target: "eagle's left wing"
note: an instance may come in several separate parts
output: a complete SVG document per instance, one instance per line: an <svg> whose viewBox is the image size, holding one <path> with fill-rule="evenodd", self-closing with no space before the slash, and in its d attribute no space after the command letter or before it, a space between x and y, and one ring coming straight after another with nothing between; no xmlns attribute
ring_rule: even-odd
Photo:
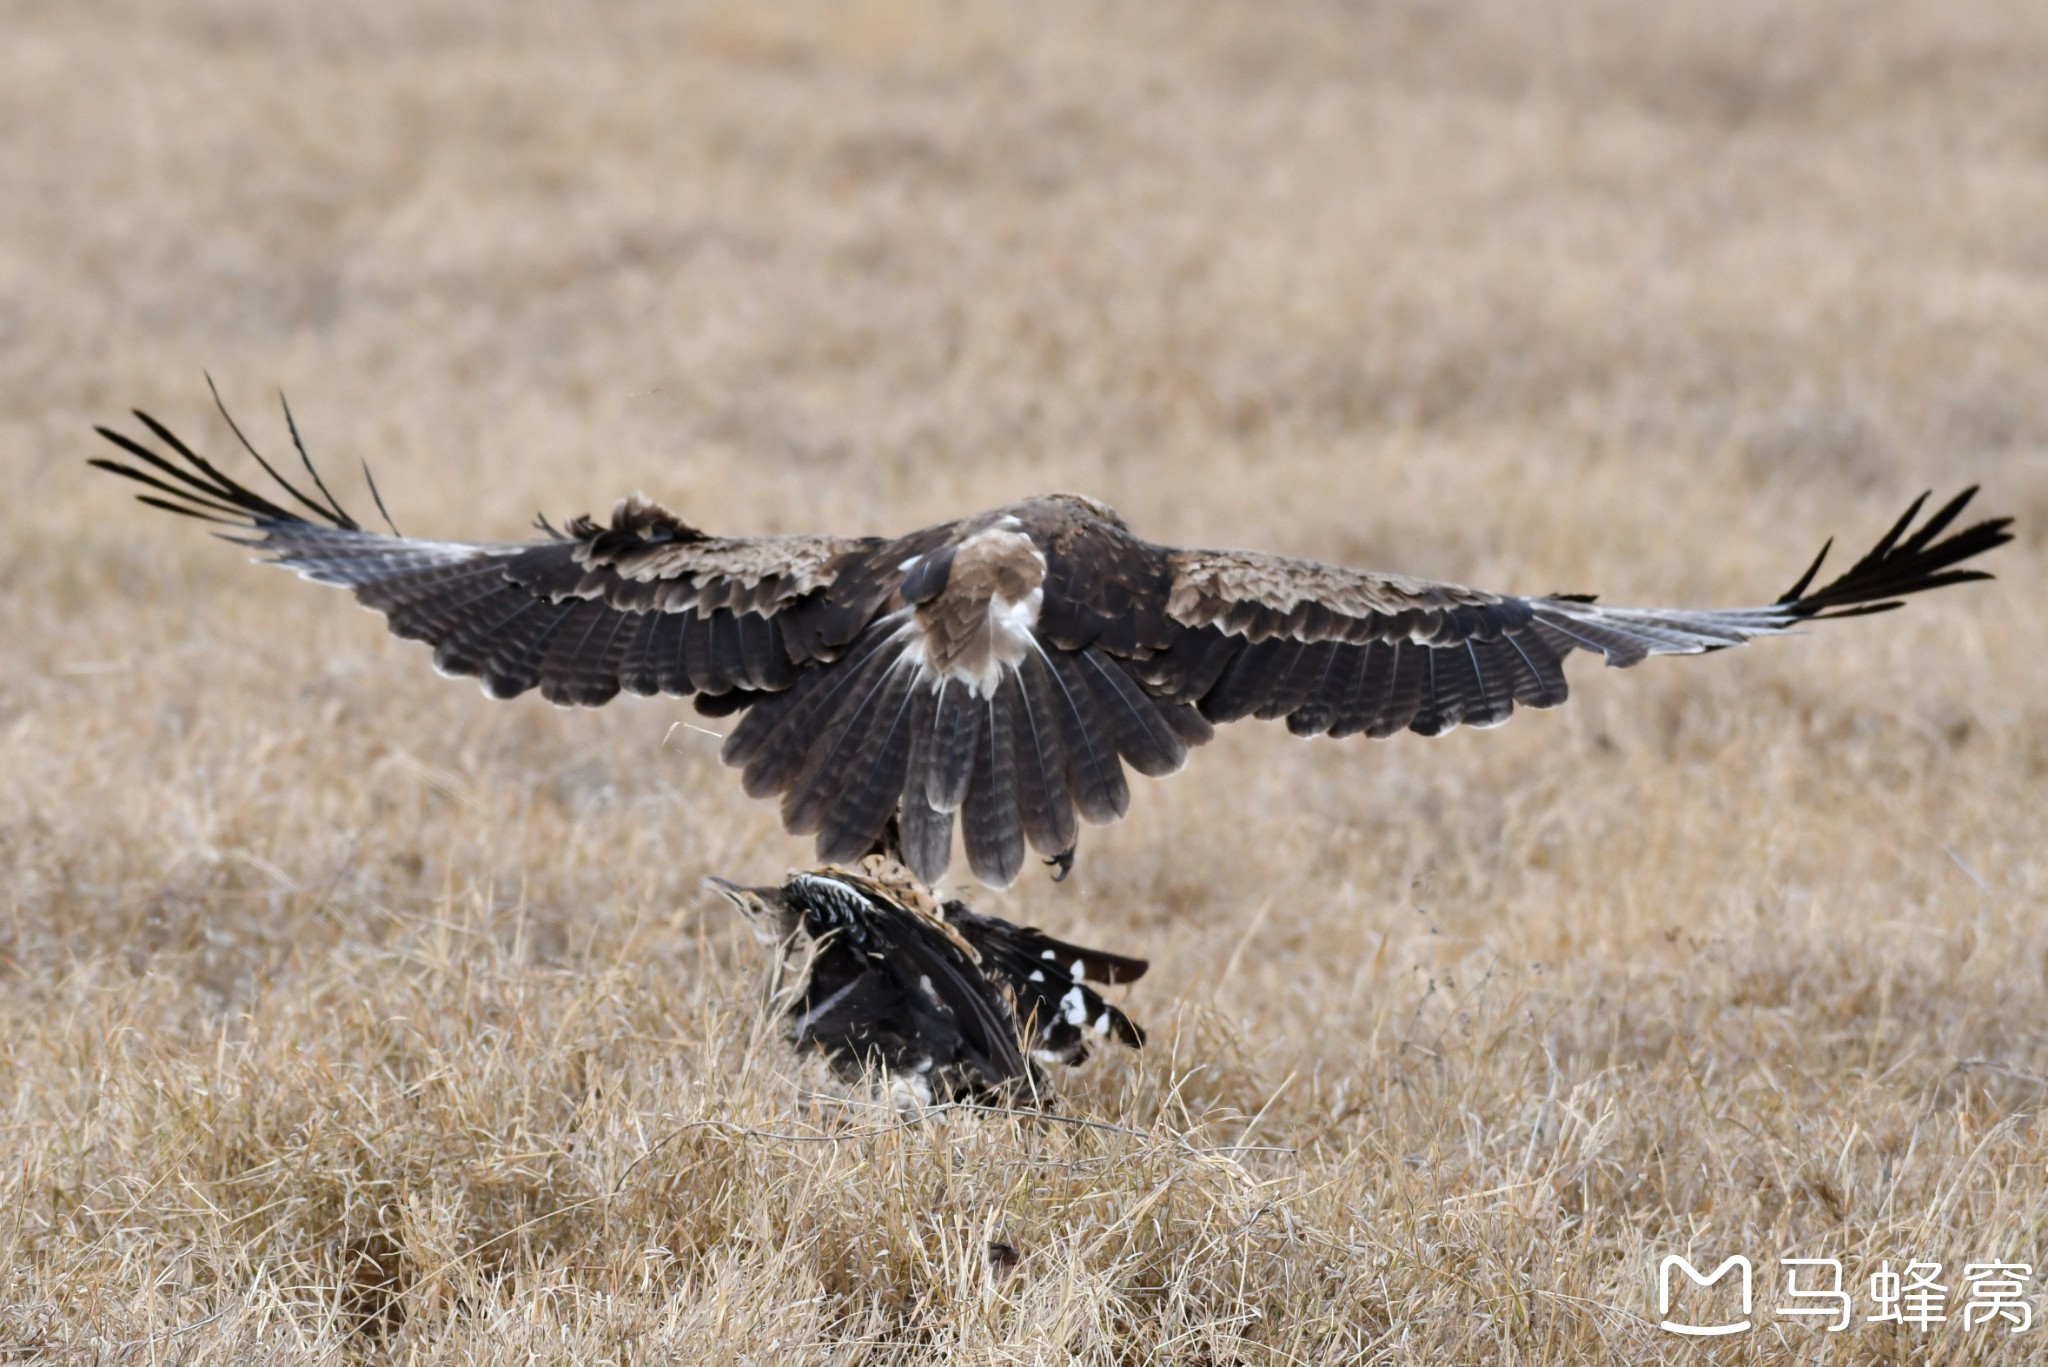
<svg viewBox="0 0 2048 1367"><path fill-rule="evenodd" d="M1724 610L1610 607L1581 594L1522 597L1251 552L1170 551L1170 644L1133 662L1137 677L1158 698L1192 704L1212 724L1247 717L1285 719L1292 733L1386 737L1404 729L1433 737L1461 724L1485 727L1505 722L1516 706L1553 707L1568 697L1562 661L1575 649L1601 655L1610 666L1629 667L1651 655L1703 653L1790 630L1803 622L1877 613L1899 607L1904 596L1992 576L1959 565L2010 540L2009 518L1990 519L1944 535L1977 491L1972 486L1914 528L1927 496L1923 494L1863 559L1828 584L1812 588L1827 547L1789 591L1768 605Z"/></svg>
<svg viewBox="0 0 2048 1367"><path fill-rule="evenodd" d="M836 659L895 589L883 540L819 535L720 537L693 528L659 505L638 496L620 501L607 525L582 516L527 543L477 543L420 539L365 529L335 501L309 460L305 467L318 497L302 493L249 446L248 450L300 509L286 506L233 479L147 414L135 415L162 449L104 427L97 430L130 458L91 463L146 486L145 504L226 525L227 537L312 580L350 588L361 604L384 613L394 634L432 645L435 665L445 674L478 677L487 694L506 699L536 688L556 704L596 706L624 692L696 696L700 711L723 713L789 687L806 666Z"/></svg>

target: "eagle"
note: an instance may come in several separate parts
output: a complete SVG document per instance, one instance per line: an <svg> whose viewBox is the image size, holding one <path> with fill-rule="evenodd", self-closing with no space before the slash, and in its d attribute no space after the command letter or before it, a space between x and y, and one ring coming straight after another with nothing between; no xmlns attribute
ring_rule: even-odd
<svg viewBox="0 0 2048 1367"><path fill-rule="evenodd" d="M2011 539L2008 517L1955 526L1977 489L1967 487L1923 520L1924 492L1859 561L1816 587L1828 545L1776 601L1734 609L1629 608L1573 593L1524 596L1256 551L1177 548L1141 539L1108 504L1081 494L1053 492L898 536L715 535L640 494L618 501L606 523L581 515L523 542L447 541L401 536L363 468L387 532L359 524L330 493L284 409L310 494L266 461L221 407L231 431L278 488L274 499L231 477L143 411L144 439L97 427L125 458L90 463L148 487L142 503L228 526L223 535L314 581L349 588L399 636L429 643L442 674L475 677L493 699L536 690L558 706L599 706L622 692L688 696L705 717L735 717L721 751L751 798L776 798L787 830L814 836L818 862L837 866L886 852L930 885L948 870L957 824L972 875L993 888L1012 884L1032 847L1065 874L1083 826L1117 822L1131 803L1126 767L1150 778L1176 773L1219 724L1247 717L1283 721L1294 736L1434 736L1566 701L1565 659L1580 651L1625 668L1653 655L1708 653L1813 622L1889 611L1909 595L1991 576L1964 564Z"/></svg>
<svg viewBox="0 0 2048 1367"><path fill-rule="evenodd" d="M745 915L762 941L780 954L800 956L800 978L789 990L786 1036L799 1051L818 1051L844 1083L890 1079L914 1102L1018 1100L1047 1104L1052 1097L1041 1065L1079 1066L1094 1039L1112 1039L1134 1050L1144 1045L1145 1032L1090 984L1132 982L1146 973L1148 962L1074 945L970 908L961 899L940 899L898 863L871 855L856 869L832 867L791 873L779 886L747 887L717 877L707 880Z"/></svg>

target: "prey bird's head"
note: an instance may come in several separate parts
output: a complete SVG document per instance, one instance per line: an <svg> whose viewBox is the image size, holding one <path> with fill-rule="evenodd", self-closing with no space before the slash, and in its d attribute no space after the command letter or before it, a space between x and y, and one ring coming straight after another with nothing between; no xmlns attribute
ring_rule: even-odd
<svg viewBox="0 0 2048 1367"><path fill-rule="evenodd" d="M759 942L772 947L783 945L796 933L802 922L802 913L791 905L782 887L747 887L711 875L705 879L706 884L714 888L733 904L748 920Z"/></svg>

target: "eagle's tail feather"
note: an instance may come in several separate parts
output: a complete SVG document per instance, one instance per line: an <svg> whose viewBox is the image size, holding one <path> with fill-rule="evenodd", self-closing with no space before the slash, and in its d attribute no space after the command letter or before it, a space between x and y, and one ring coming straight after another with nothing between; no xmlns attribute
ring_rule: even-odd
<svg viewBox="0 0 2048 1367"><path fill-rule="evenodd" d="M920 794L905 793L899 815L900 852L906 865L921 881L932 883L944 875L950 863L953 840L954 813L936 811Z"/></svg>
<svg viewBox="0 0 2048 1367"><path fill-rule="evenodd" d="M1067 759L1059 729L1052 682L1042 661L1034 654L1027 654L1013 677L1004 686L1016 694L1009 712L1015 727L1014 746L1021 820L1028 840L1042 855L1058 856L1074 849L1078 833L1072 801L1067 786Z"/></svg>
<svg viewBox="0 0 2048 1367"><path fill-rule="evenodd" d="M1108 738L1111 733L1092 688L1081 675L1075 657L1062 651L1039 655L1049 669L1066 756L1068 787L1080 816L1091 824L1104 825L1120 819L1129 806L1129 788L1116 752Z"/></svg>
<svg viewBox="0 0 2048 1367"><path fill-rule="evenodd" d="M899 666L886 671L882 686L855 725L866 728L825 806L817 844L818 857L825 863L851 863L873 850L897 809L905 783L911 749L916 681L913 672Z"/></svg>
<svg viewBox="0 0 2048 1367"><path fill-rule="evenodd" d="M760 798L784 792L798 779L819 730L832 718L869 663L893 640L887 631L873 631L856 642L835 669L803 671L790 689L755 702L728 735L721 750L723 762L742 769L743 788L750 797Z"/></svg>
<svg viewBox="0 0 2048 1367"><path fill-rule="evenodd" d="M922 882L933 885L942 876L950 861L954 813L939 811L928 802L926 781L937 705L937 692L927 687L914 688L909 719L910 747L900 799L898 838L903 861Z"/></svg>
<svg viewBox="0 0 2048 1367"><path fill-rule="evenodd" d="M924 798L935 811L951 813L960 809L969 790L977 748L981 743L985 709L982 699L964 684L944 678L938 684L925 772Z"/></svg>
<svg viewBox="0 0 2048 1367"><path fill-rule="evenodd" d="M1007 887L1014 881L1024 861L1024 841L1017 789L1017 769L1013 745L1015 728L1009 713L1017 696L1016 689L1000 688L980 704L987 710L976 745L973 775L961 807L961 824L970 867L978 879L994 887Z"/></svg>

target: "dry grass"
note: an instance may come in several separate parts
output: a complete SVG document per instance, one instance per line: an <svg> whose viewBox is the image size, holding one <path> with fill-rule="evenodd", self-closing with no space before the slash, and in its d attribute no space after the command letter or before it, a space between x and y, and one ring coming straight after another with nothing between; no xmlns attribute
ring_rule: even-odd
<svg viewBox="0 0 2048 1367"><path fill-rule="evenodd" d="M0 47L0 470L0 1361L1137 1361L1144 1362L2027 1361L2047 1330L1824 1333L1773 1315L1777 1255L1838 1256L1859 1279L1886 1258L2048 1260L2048 855L2048 623L2040 596L2048 490L2048 10L2024 0L1231 6L347 4L16 4ZM1577 674L1575 703L1486 734L1311 745L1247 724L1086 844L1068 885L1030 878L999 909L1156 960L1130 1000L1158 1047L1075 1076L1065 1109L1118 1130L964 1113L909 1128L805 1099L757 1017L758 951L700 876L770 877L806 857L665 703L578 713L483 701L335 594L257 570L84 470L89 424L140 404L207 434L202 366L246 409L280 383L335 469L369 456L408 531L495 536L644 486L713 528L895 529L1046 486L1092 490L1159 538L1258 545L1526 589L1596 588L1619 600L1739 602L1782 588L1822 534L1868 537L1920 487L1976 480L2022 524L1994 583L1738 655ZM1707 1351L1654 1328L1653 1259L1668 1251L1765 1260L1761 1328Z"/></svg>

